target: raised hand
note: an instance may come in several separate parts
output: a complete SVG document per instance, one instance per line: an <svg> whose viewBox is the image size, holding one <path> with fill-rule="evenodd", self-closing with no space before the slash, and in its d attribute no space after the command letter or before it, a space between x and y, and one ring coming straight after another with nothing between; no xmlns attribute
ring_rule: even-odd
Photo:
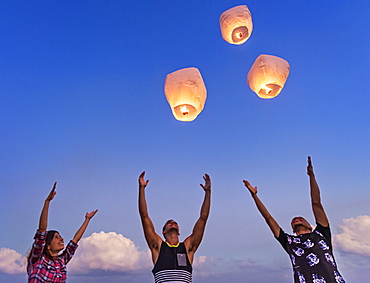
<svg viewBox="0 0 370 283"><path fill-rule="evenodd" d="M98 211L98 209L89 213L86 212L85 218L87 219L91 219Z"/></svg>
<svg viewBox="0 0 370 283"><path fill-rule="evenodd" d="M314 175L313 168L311 160L311 158L309 155L308 158L307 163L308 161L307 169L307 173L309 176Z"/></svg>
<svg viewBox="0 0 370 283"><path fill-rule="evenodd" d="M77 244L79 242L83 235L92 217L96 214L98 210L96 210L89 213L86 213L84 222L82 224L80 228L78 229L73 238L72 241Z"/></svg>
<svg viewBox="0 0 370 283"><path fill-rule="evenodd" d="M45 232L47 228L48 224L48 216L50 201L53 200L53 199L56 194L55 190L56 188L57 182L55 182L52 189L47 197L44 202L44 203L40 217L39 222L39 227L38 229L43 232Z"/></svg>
<svg viewBox="0 0 370 283"><path fill-rule="evenodd" d="M245 186L250 192L252 195L258 194L257 193L257 187L253 187L247 180L243 180L243 182Z"/></svg>
<svg viewBox="0 0 370 283"><path fill-rule="evenodd" d="M146 180L146 182L144 178L145 174L145 171L143 171L140 175L138 180L139 182L139 186L142 187L146 187L148 185L149 181L150 180Z"/></svg>
<svg viewBox="0 0 370 283"><path fill-rule="evenodd" d="M253 187L247 180L243 180L243 182L245 186L250 192L252 196L252 198L255 202L257 208L265 220L275 237L278 237L280 232L280 227L276 221L271 215L267 209L257 195L257 187Z"/></svg>
<svg viewBox="0 0 370 283"><path fill-rule="evenodd" d="M205 181L205 185L201 184L200 185L204 190L205 191L210 191L211 189L211 183L210 176L207 174L206 173L203 177L204 181Z"/></svg>
<svg viewBox="0 0 370 283"><path fill-rule="evenodd" d="M57 182L55 182L51 191L46 199L46 200L50 201L53 200L53 199L56 194L55 190L56 188Z"/></svg>

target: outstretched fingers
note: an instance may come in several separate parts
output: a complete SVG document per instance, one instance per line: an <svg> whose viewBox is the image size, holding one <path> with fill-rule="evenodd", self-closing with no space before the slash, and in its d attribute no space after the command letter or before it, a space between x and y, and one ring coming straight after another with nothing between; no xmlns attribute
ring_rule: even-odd
<svg viewBox="0 0 370 283"><path fill-rule="evenodd" d="M144 178L145 176L145 171L144 171L140 174L139 179L139 186L147 187L146 186L148 185L149 181L150 180L146 180L146 182Z"/></svg>
<svg viewBox="0 0 370 283"><path fill-rule="evenodd" d="M89 213L87 211L85 216L87 219L91 219L98 211L98 209L96 209L96 210Z"/></svg>
<svg viewBox="0 0 370 283"><path fill-rule="evenodd" d="M57 182L54 182L52 189L49 194L47 198L47 200L51 201L54 197L56 194L55 189L56 191L56 188Z"/></svg>
<svg viewBox="0 0 370 283"><path fill-rule="evenodd" d="M210 182L210 176L207 174L206 173L203 177L204 181L206 182Z"/></svg>
<svg viewBox="0 0 370 283"><path fill-rule="evenodd" d="M243 180L243 182L245 186L250 192L252 195L255 194L257 194L257 187L253 187L247 180Z"/></svg>
<svg viewBox="0 0 370 283"><path fill-rule="evenodd" d="M312 175L313 173L313 168L311 158L309 155L307 161L308 162L307 169L307 173L308 175Z"/></svg>
<svg viewBox="0 0 370 283"><path fill-rule="evenodd" d="M206 173L203 177L203 178L205 182L204 186L203 184L200 184L201 187L206 191L211 189L211 180L209 175L207 174Z"/></svg>

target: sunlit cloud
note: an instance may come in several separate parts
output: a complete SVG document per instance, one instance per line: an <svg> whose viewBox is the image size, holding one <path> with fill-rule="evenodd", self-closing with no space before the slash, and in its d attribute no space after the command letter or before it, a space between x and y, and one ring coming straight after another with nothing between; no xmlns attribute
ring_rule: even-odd
<svg viewBox="0 0 370 283"><path fill-rule="evenodd" d="M200 257L195 257L192 265L193 269L193 273L201 277L208 277L212 272L212 268L215 264L214 259L206 256L198 256Z"/></svg>
<svg viewBox="0 0 370 283"><path fill-rule="evenodd" d="M73 275L87 275L92 274L108 276L116 276L119 274L126 274L126 276L141 276L145 273L149 273L153 266L149 250L141 251L136 247L134 242L120 234L113 232L99 232L92 235L81 240L76 253L67 267L68 274ZM246 277L251 278L259 278L261 274L271 273L276 275L282 272L279 268L272 268L257 264L253 259L233 260L221 258L214 259L214 258L202 255L194 258L193 267L195 277L202 282L209 282L222 282L222 278L226 278L232 274L233 279L238 280ZM16 274L25 273L26 258L19 253L11 249L5 248L0 248L0 272L11 274Z"/></svg>
<svg viewBox="0 0 370 283"><path fill-rule="evenodd" d="M9 274L15 274L24 273L25 271L26 258L19 253L14 250L7 248L1 248L0 251L0 272L1 272Z"/></svg>
<svg viewBox="0 0 370 283"><path fill-rule="evenodd" d="M335 245L336 250L345 253L365 257L370 257L370 216L366 215L363 215L348 219L343 219L341 224L339 225L338 229L340 233L333 236L333 240Z"/></svg>
<svg viewBox="0 0 370 283"><path fill-rule="evenodd" d="M122 272L135 271L152 267L151 258L149 250L143 251L139 251L134 242L120 234L113 232L101 232L99 233L93 233L91 236L84 238L79 242L79 246L73 258L67 267L67 271L72 274L86 274L92 271L105 271ZM0 272L8 274L18 274L26 272L26 257L14 250L7 248L0 248Z"/></svg>
<svg viewBox="0 0 370 283"><path fill-rule="evenodd" d="M133 271L136 270L151 267L151 258L148 250L144 251L139 251L132 240L126 238L122 235L114 232L103 232L94 233L90 236L82 239L74 257L69 265L68 270L78 274L84 274L89 272L92 270L99 270L121 272Z"/></svg>
<svg viewBox="0 0 370 283"><path fill-rule="evenodd" d="M82 239L77 250L75 255L67 267L69 275L80 275L104 272L108 277L108 274L118 273L133 274L138 272L147 274L151 270L153 266L149 249L142 251L137 247L133 241L115 232L102 232L94 233L90 236ZM220 279L232 276L235 280L243 278L253 278L257 282L263 274L266 276L272 276L278 278L291 278L291 273L290 266L288 262L284 265L265 266L250 258L235 260L236 259L214 258L201 255L194 258L193 269L194 267L194 275L201 282L209 280L215 282ZM370 216L364 215L348 219L344 219L339 227L339 234L333 236L333 242L337 251L353 256L360 256L366 258L370 258ZM25 257L16 251L8 248L0 248L0 272L8 274L18 274L25 273L25 269L26 261Z"/></svg>

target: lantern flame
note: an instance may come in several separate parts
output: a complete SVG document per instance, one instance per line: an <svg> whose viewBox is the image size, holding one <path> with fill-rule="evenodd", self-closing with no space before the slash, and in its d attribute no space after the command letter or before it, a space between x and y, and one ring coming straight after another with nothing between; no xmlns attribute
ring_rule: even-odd
<svg viewBox="0 0 370 283"><path fill-rule="evenodd" d="M189 111L187 107L186 106L185 104L184 106L180 106L180 110L181 112L184 116L189 114Z"/></svg>
<svg viewBox="0 0 370 283"><path fill-rule="evenodd" d="M205 85L201 75L198 69L194 67L184 68L171 73L166 76L164 88L165 95L175 118L180 121L189 122L194 120L200 113L203 110L207 95L207 93Z"/></svg>
<svg viewBox="0 0 370 283"><path fill-rule="evenodd" d="M284 86L289 74L290 68L289 63L285 60L279 57L271 55L261 54L255 61L252 66L247 76L247 81L252 91L253 91L260 97L266 99L270 99L279 95L281 91Z"/></svg>
<svg viewBox="0 0 370 283"><path fill-rule="evenodd" d="M268 85L263 85L262 87L261 85L261 90L264 90L266 94L268 94L274 90L268 87L266 86Z"/></svg>
<svg viewBox="0 0 370 283"><path fill-rule="evenodd" d="M236 36L238 39L242 39L243 37L243 33L241 32L237 33L236 32Z"/></svg>

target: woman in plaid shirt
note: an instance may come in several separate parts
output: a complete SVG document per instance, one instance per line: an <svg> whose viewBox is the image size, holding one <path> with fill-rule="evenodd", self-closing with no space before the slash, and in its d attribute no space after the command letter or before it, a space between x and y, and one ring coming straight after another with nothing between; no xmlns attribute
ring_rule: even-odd
<svg viewBox="0 0 370 283"><path fill-rule="evenodd" d="M74 236L74 237L68 244L66 248L64 248L64 240L58 232L53 230L47 231L49 204L56 194L55 190L57 182L55 182L51 191L46 199L40 216L39 227L35 235L33 246L28 257L27 271L28 275L28 282L31 283L56 282L66 282L66 264L69 262L77 248L77 244L83 235L88 225L91 218L95 215L98 210L86 213L84 222ZM62 250L64 251L60 254L59 254Z"/></svg>

